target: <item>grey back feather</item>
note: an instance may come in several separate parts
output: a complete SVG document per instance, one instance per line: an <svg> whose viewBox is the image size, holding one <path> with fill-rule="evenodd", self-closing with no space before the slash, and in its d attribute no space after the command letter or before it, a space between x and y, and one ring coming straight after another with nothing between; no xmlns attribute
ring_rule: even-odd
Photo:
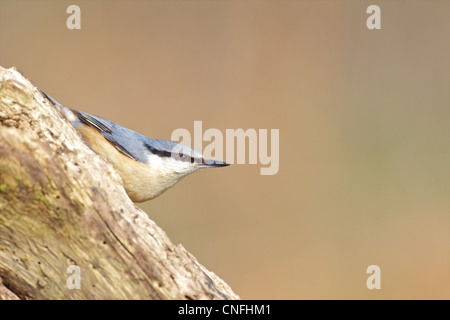
<svg viewBox="0 0 450 320"><path fill-rule="evenodd" d="M185 145L170 141L158 139L152 139L145 136L134 131L121 126L109 120L80 111L68 108L63 106L46 94L42 92L60 111L61 107L70 110L77 117L80 122L93 127L97 130L102 133L106 140L116 147L116 149L125 155L139 162L146 163L150 154L154 154L163 157L180 156L180 160L187 161L199 160L202 159L202 155L193 149Z"/></svg>

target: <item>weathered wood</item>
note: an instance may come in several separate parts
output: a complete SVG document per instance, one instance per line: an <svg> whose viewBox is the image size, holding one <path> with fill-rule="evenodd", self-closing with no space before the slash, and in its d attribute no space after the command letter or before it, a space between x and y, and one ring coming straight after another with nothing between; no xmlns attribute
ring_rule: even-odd
<svg viewBox="0 0 450 320"><path fill-rule="evenodd" d="M14 68L6 69L0 68L0 298L43 299L239 299L229 286L213 273L207 270L180 245L173 245L162 229L130 201L121 184L120 178L109 163L86 146L74 128L49 105L34 85ZM70 289L66 283L72 274L66 272L71 264L79 267L81 289Z"/></svg>

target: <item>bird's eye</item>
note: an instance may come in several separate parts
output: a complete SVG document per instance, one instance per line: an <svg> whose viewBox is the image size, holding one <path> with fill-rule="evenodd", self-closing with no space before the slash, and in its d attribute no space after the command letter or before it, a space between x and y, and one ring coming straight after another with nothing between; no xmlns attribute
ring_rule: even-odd
<svg viewBox="0 0 450 320"><path fill-rule="evenodd" d="M180 158L184 158L184 153L180 152L179 155Z"/></svg>

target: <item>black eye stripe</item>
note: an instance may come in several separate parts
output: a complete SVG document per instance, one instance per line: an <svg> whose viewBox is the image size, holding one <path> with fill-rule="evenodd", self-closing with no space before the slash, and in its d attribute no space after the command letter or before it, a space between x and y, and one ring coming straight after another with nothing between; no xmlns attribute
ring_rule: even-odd
<svg viewBox="0 0 450 320"><path fill-rule="evenodd" d="M152 153L161 157L171 157L172 155L172 153L168 151L160 150L154 148L148 144L144 144L147 149Z"/></svg>
<svg viewBox="0 0 450 320"><path fill-rule="evenodd" d="M197 159L194 157L189 156L189 155L182 152L180 152L177 154L172 154L172 152L163 150L159 150L155 148L154 148L148 144L144 144L147 149L152 153L161 157L169 157L178 156L177 159L181 161L186 162L194 163ZM199 162L204 163L204 162L203 158L202 160L198 159Z"/></svg>

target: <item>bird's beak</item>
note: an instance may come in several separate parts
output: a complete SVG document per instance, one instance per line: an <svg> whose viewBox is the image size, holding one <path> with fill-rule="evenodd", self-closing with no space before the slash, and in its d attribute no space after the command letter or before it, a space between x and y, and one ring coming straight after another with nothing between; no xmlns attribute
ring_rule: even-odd
<svg viewBox="0 0 450 320"><path fill-rule="evenodd" d="M202 168L219 167L229 166L230 164L228 163L216 160L208 159L203 159L202 163L199 164L199 167Z"/></svg>

